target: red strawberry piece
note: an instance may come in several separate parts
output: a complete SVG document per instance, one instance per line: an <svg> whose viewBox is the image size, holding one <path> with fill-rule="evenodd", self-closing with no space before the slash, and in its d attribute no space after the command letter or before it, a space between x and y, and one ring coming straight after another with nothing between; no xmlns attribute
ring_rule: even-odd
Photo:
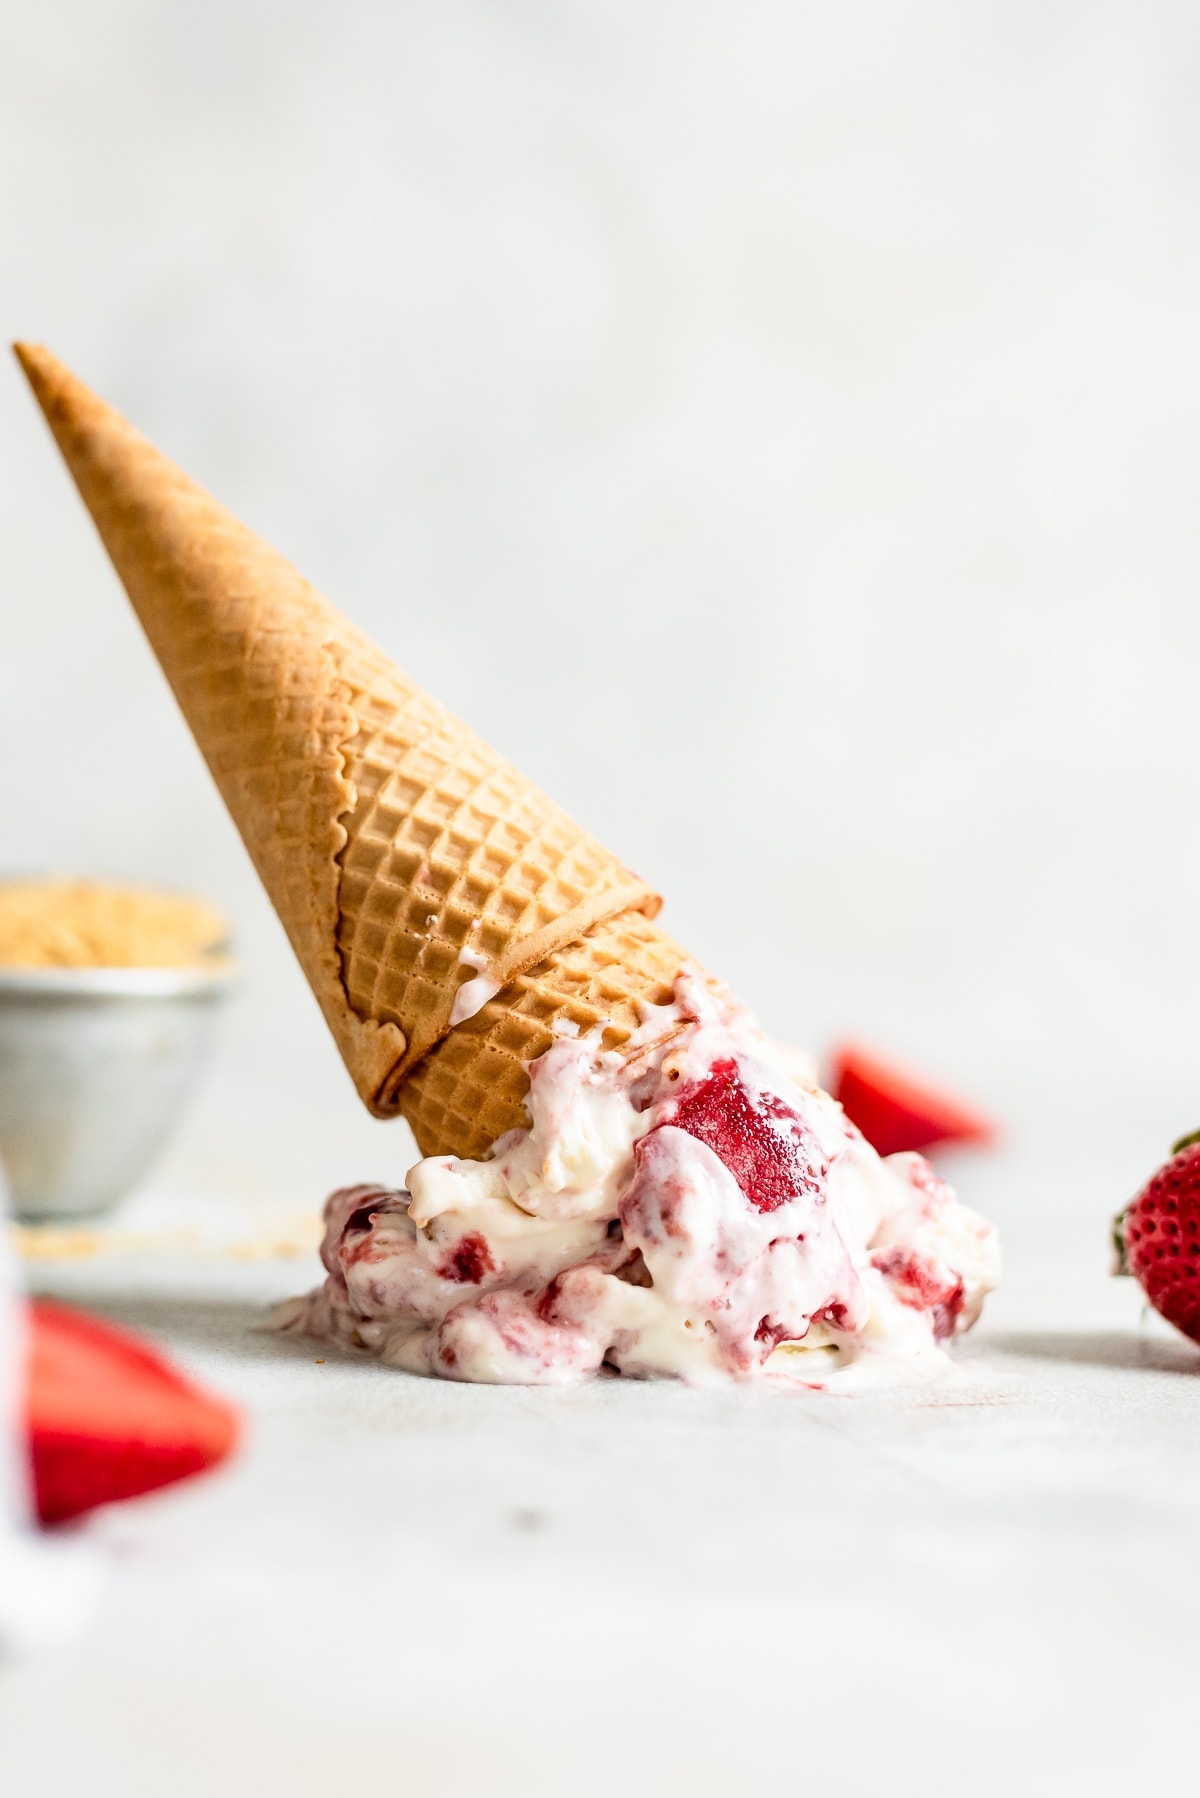
<svg viewBox="0 0 1200 1798"><path fill-rule="evenodd" d="M27 1416L36 1506L42 1522L57 1522L106 1503L142 1494L214 1466L228 1455L240 1431L234 1408L195 1385L137 1336L60 1304L42 1300L31 1304Z"/></svg>
<svg viewBox="0 0 1200 1798"><path fill-rule="evenodd" d="M896 1247L872 1255L872 1266L884 1276L901 1302L930 1314L935 1340L943 1340L953 1335L964 1304L965 1290L962 1278L942 1263L908 1249Z"/></svg>
<svg viewBox="0 0 1200 1798"><path fill-rule="evenodd" d="M488 1273L496 1272L496 1264L490 1252L486 1238L479 1231L465 1232L457 1241L446 1260L438 1270L442 1278L458 1283L480 1284Z"/></svg>
<svg viewBox="0 0 1200 1798"><path fill-rule="evenodd" d="M882 1156L903 1151L922 1151L939 1143L954 1141L984 1145L994 1140L995 1127L989 1120L957 1100L860 1047L848 1044L836 1050L831 1090L849 1118Z"/></svg>
<svg viewBox="0 0 1200 1798"><path fill-rule="evenodd" d="M1193 1340L1200 1343L1200 1143L1188 1142L1154 1175L1117 1222L1116 1233L1123 1246L1125 1266L1140 1282L1151 1305L1168 1321Z"/></svg>
<svg viewBox="0 0 1200 1798"><path fill-rule="evenodd" d="M666 1122L691 1134L712 1149L734 1176L747 1199L761 1212L768 1213L802 1193L819 1194L828 1168L816 1137L784 1102L769 1091L752 1095L740 1078L735 1060L714 1061L708 1076L683 1094Z"/></svg>

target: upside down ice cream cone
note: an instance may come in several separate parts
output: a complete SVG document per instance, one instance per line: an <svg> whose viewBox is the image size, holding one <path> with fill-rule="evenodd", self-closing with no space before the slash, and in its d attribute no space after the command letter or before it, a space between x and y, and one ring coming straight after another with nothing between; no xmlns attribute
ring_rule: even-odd
<svg viewBox="0 0 1200 1798"><path fill-rule="evenodd" d="M558 1018L584 1029L604 1024L614 1045L636 1029L641 1001L664 1002L684 957L652 924L660 899L477 736L413 682L270 548L192 481L43 348L19 344L16 353L89 511L276 909L362 1099L376 1115L408 1114L423 1152L480 1153L500 1133L523 1121L526 1062L545 1051Z"/></svg>
<svg viewBox="0 0 1200 1798"><path fill-rule="evenodd" d="M944 1367L943 1344L971 1325L999 1271L994 1231L957 1201L917 1154L882 1161L835 1102L657 927L658 898L477 737L414 684L272 552L42 350L17 351L87 505L285 927L362 1097L377 1115L405 1114L424 1154L399 1188L347 1186L327 1201L322 1286L285 1307L279 1323L377 1356L397 1367L459 1379L559 1383L616 1371L704 1382L775 1375L802 1383Z"/></svg>

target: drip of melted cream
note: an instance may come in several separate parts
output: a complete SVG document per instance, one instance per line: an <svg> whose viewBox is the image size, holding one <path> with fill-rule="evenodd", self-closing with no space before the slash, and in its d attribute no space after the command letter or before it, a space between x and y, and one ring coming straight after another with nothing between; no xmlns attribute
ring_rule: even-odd
<svg viewBox="0 0 1200 1798"><path fill-rule="evenodd" d="M455 1027L476 1015L500 990L500 982L492 978L487 960L481 953L464 948L458 956L458 964L475 970L474 976L461 984L456 990L450 1017L450 1027Z"/></svg>
<svg viewBox="0 0 1200 1798"><path fill-rule="evenodd" d="M326 1208L323 1288L283 1309L280 1325L368 1349L390 1365L461 1380L566 1384L608 1369L638 1377L677 1377L699 1384L755 1378L844 1383L850 1375L944 1371L943 1343L973 1323L1000 1270L994 1227L960 1204L919 1155L878 1156L795 1056L765 1038L742 1007L684 974L668 1007L648 1008L643 1029L621 1055L601 1051L596 1041L562 1035L531 1069L530 1126L503 1137L485 1161L430 1156L409 1170L407 1191L355 1186L333 1195ZM755 1117L805 1146L805 1178L767 1199L747 1192L703 1134L671 1122L687 1115L682 1099L728 1068Z"/></svg>

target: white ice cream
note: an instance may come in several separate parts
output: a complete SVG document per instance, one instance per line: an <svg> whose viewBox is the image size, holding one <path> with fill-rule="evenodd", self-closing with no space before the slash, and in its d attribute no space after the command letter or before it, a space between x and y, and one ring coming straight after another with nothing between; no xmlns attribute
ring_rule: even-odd
<svg viewBox="0 0 1200 1798"><path fill-rule="evenodd" d="M284 1310L283 1325L370 1350L392 1366L464 1380L565 1384L608 1369L639 1377L668 1376L699 1383L764 1376L818 1384L862 1373L944 1368L943 1342L972 1324L1000 1269L994 1228L960 1204L919 1155L877 1156L833 1100L806 1077L803 1059L765 1039L742 1009L684 975L671 1006L649 1012L631 1053L602 1053L593 1041L563 1037L531 1068L530 1128L511 1132L483 1162L430 1156L409 1171L407 1192L360 1185L334 1194L326 1207L325 1286Z"/></svg>
<svg viewBox="0 0 1200 1798"><path fill-rule="evenodd" d="M501 989L501 983L492 976L488 962L481 953L463 948L458 957L459 965L474 969L473 977L459 985L455 993L450 1018L452 1028L476 1015Z"/></svg>

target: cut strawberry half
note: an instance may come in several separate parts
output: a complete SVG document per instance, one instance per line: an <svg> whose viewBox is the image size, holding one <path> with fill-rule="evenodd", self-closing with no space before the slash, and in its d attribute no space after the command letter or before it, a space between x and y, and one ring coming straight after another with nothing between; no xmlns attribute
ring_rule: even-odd
<svg viewBox="0 0 1200 1798"><path fill-rule="evenodd" d="M36 1507L42 1522L58 1522L104 1504L142 1494L210 1468L226 1458L239 1435L239 1417L230 1405L195 1385L135 1335L57 1303L43 1300L31 1303L27 1399L27 1417Z"/></svg>
<svg viewBox="0 0 1200 1798"><path fill-rule="evenodd" d="M954 1142L985 1145L995 1140L996 1130L991 1121L962 1102L912 1076L908 1072L855 1045L844 1045L835 1052L831 1091L848 1116L881 1156L903 1151L922 1151L939 1143Z"/></svg>

